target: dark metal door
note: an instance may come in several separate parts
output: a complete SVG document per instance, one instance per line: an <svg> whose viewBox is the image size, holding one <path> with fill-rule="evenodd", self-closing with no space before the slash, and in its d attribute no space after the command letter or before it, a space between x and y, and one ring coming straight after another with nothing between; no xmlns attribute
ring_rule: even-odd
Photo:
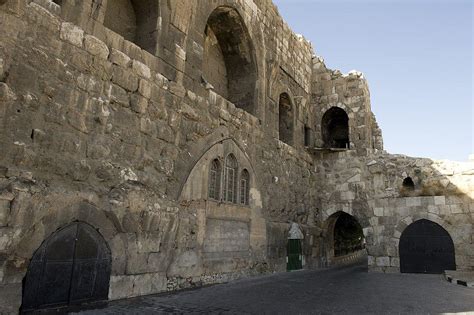
<svg viewBox="0 0 474 315"><path fill-rule="evenodd" d="M302 253L301 240L297 239L289 239L288 241L287 254L288 255L287 268L288 271L302 269Z"/></svg>
<svg viewBox="0 0 474 315"><path fill-rule="evenodd" d="M426 273L439 274L446 270L456 270L454 245L449 233L439 225L431 221L423 219L415 222L408 226L402 234L400 240L399 246L400 262L400 271L403 273Z"/></svg>
<svg viewBox="0 0 474 315"><path fill-rule="evenodd" d="M101 235L89 225L77 222L70 225L58 231L48 238L35 253L31 261L24 281L23 294L22 312L48 308L55 308L81 304L81 303L107 299L110 278L111 260L110 252Z"/></svg>

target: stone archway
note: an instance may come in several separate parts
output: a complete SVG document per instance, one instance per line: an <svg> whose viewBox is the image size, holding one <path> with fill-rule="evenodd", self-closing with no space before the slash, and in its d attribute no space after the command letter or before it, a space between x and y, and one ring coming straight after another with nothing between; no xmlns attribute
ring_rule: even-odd
<svg viewBox="0 0 474 315"><path fill-rule="evenodd" d="M338 211L329 216L326 221L324 229L325 231L325 252L327 264L330 265L334 264L340 260L347 260L345 258L365 250L365 238L362 227L357 218L343 211Z"/></svg>
<svg viewBox="0 0 474 315"><path fill-rule="evenodd" d="M255 52L248 30L239 12L234 8L226 6L220 6L213 11L209 16L205 30L204 54L203 63L203 79L204 83L208 83L218 94L227 99L238 107L254 115L256 114L255 100L256 96L257 72Z"/></svg>
<svg viewBox="0 0 474 315"><path fill-rule="evenodd" d="M29 264L23 284L23 293L21 313L46 309L66 308L72 306L76 306L84 303L107 300L108 296L111 268L111 252L106 242L96 229L88 224L81 222L73 222L50 235L35 252Z"/></svg>
<svg viewBox="0 0 474 315"><path fill-rule="evenodd" d="M442 273L446 270L456 270L454 242L448 232L440 225L432 221L424 219L420 219L412 223L405 229L401 235L399 243L400 272L405 273L431 273L438 274Z"/></svg>

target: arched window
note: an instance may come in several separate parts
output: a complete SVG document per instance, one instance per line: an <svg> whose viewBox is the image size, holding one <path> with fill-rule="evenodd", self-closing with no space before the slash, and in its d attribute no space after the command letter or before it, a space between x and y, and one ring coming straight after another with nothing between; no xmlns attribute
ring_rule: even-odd
<svg viewBox="0 0 474 315"><path fill-rule="evenodd" d="M279 100L279 139L289 145L293 145L293 113L292 106L289 95L286 93L281 93Z"/></svg>
<svg viewBox="0 0 474 315"><path fill-rule="evenodd" d="M403 180L403 188L407 191L413 191L415 189L415 185L411 177L408 177Z"/></svg>
<svg viewBox="0 0 474 315"><path fill-rule="evenodd" d="M240 203L244 205L249 205L249 197L250 181L250 177L249 172L245 169L244 169L241 174L240 181Z"/></svg>
<svg viewBox="0 0 474 315"><path fill-rule="evenodd" d="M324 143L324 147L329 148L349 148L349 118L347 114L343 109L336 107L332 107L323 115L321 126L322 130L322 135Z"/></svg>
<svg viewBox="0 0 474 315"><path fill-rule="evenodd" d="M237 10L227 6L222 6L215 9L209 16L205 30L204 51L202 69L204 82L208 82L218 94L227 99L238 107L252 114L256 113L255 104L255 94L257 78L257 73L255 59L255 54L248 30L242 18Z"/></svg>
<svg viewBox="0 0 474 315"><path fill-rule="evenodd" d="M209 198L216 200L220 200L220 195L221 169L220 162L216 159L214 159L211 163L210 167L209 178L209 190L208 192Z"/></svg>
<svg viewBox="0 0 474 315"><path fill-rule="evenodd" d="M233 154L229 154L226 159L225 166L225 192L224 190L225 197L225 201L235 203L237 203L237 186L238 164L236 159Z"/></svg>
<svg viewBox="0 0 474 315"><path fill-rule="evenodd" d="M153 54L156 52L156 42L159 25L159 1L155 0L109 0L106 9L104 21L104 26L119 34L129 41L133 42L142 48Z"/></svg>

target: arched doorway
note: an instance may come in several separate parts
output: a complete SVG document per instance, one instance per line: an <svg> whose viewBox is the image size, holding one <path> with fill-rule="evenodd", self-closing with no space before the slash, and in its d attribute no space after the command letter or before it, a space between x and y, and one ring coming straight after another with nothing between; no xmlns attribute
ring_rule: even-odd
<svg viewBox="0 0 474 315"><path fill-rule="evenodd" d="M399 246L400 264L400 271L403 273L426 273L439 274L444 272L444 270L456 270L454 244L448 232L438 224L428 220L422 219L410 224L403 232L400 238Z"/></svg>
<svg viewBox="0 0 474 315"><path fill-rule="evenodd" d="M294 222L292 222L288 233L287 256L287 271L298 270L302 269L304 264L304 260L302 248L302 240L304 236L298 224Z"/></svg>
<svg viewBox="0 0 474 315"><path fill-rule="evenodd" d="M211 85L216 93L227 99L238 107L252 114L256 114L255 102L257 75L255 52L252 43L248 30L242 18L237 10L231 7L225 6L220 6L213 11L208 19L205 31L203 66L203 80Z"/></svg>
<svg viewBox="0 0 474 315"><path fill-rule="evenodd" d="M23 284L22 313L30 311L52 308L61 308L96 301L107 300L111 268L111 253L103 237L90 225L79 222L74 222L56 232L46 239L34 254L29 265Z"/></svg>
<svg viewBox="0 0 474 315"><path fill-rule="evenodd" d="M334 256L337 257L353 253L358 251L364 248L364 237L362 228L356 219L352 216L346 213L342 212L338 217L335 223L334 228Z"/></svg>
<svg viewBox="0 0 474 315"><path fill-rule="evenodd" d="M343 109L336 107L332 107L324 114L322 119L321 126L322 130L321 130L325 148L349 148L350 141L349 140L349 118L347 114Z"/></svg>

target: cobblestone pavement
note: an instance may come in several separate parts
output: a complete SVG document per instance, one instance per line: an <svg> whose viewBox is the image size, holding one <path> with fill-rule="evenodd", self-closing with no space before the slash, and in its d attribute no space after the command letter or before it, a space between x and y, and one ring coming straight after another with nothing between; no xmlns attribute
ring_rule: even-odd
<svg viewBox="0 0 474 315"><path fill-rule="evenodd" d="M443 279L443 275L393 274L367 273L363 265L354 265L326 270L291 272L240 280L230 283L170 294L157 295L112 302L104 309L86 311L81 314L159 314L172 313L211 314L324 314L340 313L353 314L408 314L474 312L474 289L453 285Z"/></svg>

